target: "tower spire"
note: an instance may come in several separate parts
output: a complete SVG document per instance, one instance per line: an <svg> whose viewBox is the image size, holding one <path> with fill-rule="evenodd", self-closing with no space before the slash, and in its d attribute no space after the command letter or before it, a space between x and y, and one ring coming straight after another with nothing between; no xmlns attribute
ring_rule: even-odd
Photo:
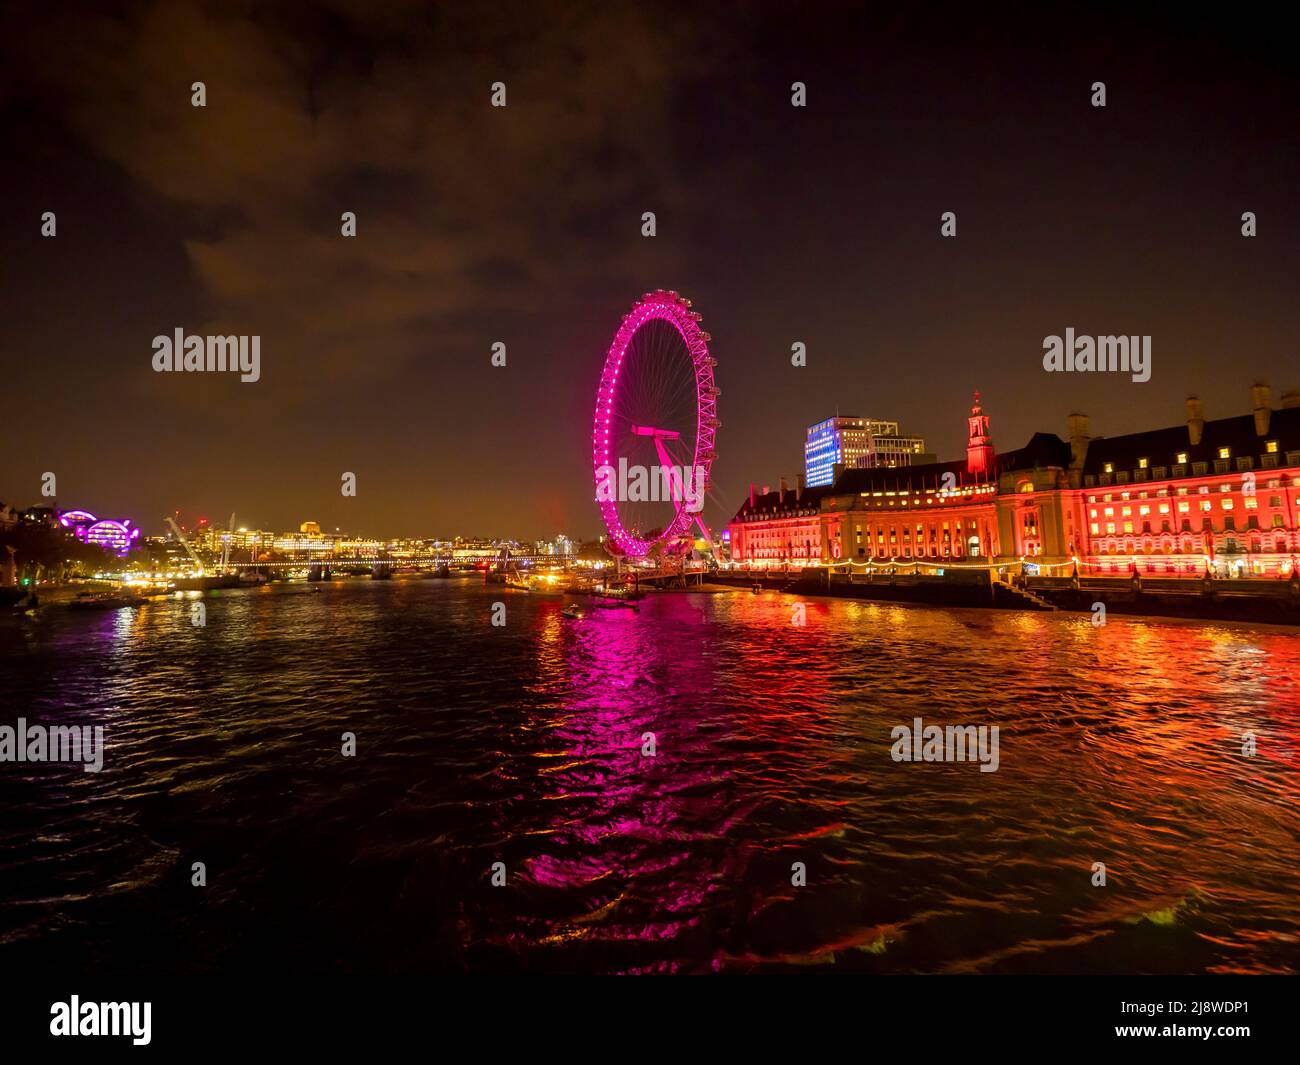
<svg viewBox="0 0 1300 1065"><path fill-rule="evenodd" d="M990 434L989 417L983 413L980 398L980 392L976 389L968 421L968 451L967 472L974 474L987 474L992 470L994 451Z"/></svg>

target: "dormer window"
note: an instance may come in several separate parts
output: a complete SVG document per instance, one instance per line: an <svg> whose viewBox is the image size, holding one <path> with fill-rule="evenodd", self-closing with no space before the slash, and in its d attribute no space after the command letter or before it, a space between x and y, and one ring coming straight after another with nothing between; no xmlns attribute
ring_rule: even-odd
<svg viewBox="0 0 1300 1065"><path fill-rule="evenodd" d="M1176 454L1175 460L1177 464L1186 464L1188 461L1188 453L1184 452L1180 452Z"/></svg>
<svg viewBox="0 0 1300 1065"><path fill-rule="evenodd" d="M1104 463L1103 472L1109 474L1114 472L1113 463L1108 462Z"/></svg>
<svg viewBox="0 0 1300 1065"><path fill-rule="evenodd" d="M1144 457L1138 459L1138 469L1147 469L1149 464L1148 458Z"/></svg>
<svg viewBox="0 0 1300 1065"><path fill-rule="evenodd" d="M1266 452L1273 454L1277 453L1279 448L1278 441L1274 440L1266 442Z"/></svg>
<svg viewBox="0 0 1300 1065"><path fill-rule="evenodd" d="M1229 459L1231 456L1231 448L1226 446L1219 448L1217 454L1219 459Z"/></svg>

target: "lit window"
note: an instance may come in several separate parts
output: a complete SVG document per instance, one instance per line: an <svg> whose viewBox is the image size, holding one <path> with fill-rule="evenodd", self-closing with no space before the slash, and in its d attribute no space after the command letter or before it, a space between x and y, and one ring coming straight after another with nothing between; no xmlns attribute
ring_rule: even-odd
<svg viewBox="0 0 1300 1065"><path fill-rule="evenodd" d="M1106 474L1113 473L1113 463L1105 463L1103 469Z"/></svg>
<svg viewBox="0 0 1300 1065"><path fill-rule="evenodd" d="M1143 457L1138 459L1138 468L1143 469L1148 468L1148 458Z"/></svg>
<svg viewBox="0 0 1300 1065"><path fill-rule="evenodd" d="M1227 459L1231 457L1231 449L1227 446L1218 448L1218 458L1223 459Z"/></svg>
<svg viewBox="0 0 1300 1065"><path fill-rule="evenodd" d="M1274 440L1266 442L1266 451L1269 453L1278 453L1278 441Z"/></svg>
<svg viewBox="0 0 1300 1065"><path fill-rule="evenodd" d="M1186 464L1188 461L1188 453L1184 452L1176 453L1176 464Z"/></svg>

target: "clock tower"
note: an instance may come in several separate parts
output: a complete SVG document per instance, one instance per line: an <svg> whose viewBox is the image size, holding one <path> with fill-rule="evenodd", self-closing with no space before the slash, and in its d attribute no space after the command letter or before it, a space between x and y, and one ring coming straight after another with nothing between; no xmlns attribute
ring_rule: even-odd
<svg viewBox="0 0 1300 1065"><path fill-rule="evenodd" d="M993 468L994 450L990 435L989 418L982 410L980 402L980 393L976 390L968 421L967 471L973 474L978 473L989 474Z"/></svg>

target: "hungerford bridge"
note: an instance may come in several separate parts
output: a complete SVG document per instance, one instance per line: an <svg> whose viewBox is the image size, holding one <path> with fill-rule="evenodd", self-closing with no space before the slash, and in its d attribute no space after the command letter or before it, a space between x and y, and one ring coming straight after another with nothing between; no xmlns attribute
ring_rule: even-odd
<svg viewBox="0 0 1300 1065"><path fill-rule="evenodd" d="M509 552L505 549L464 548L455 549L438 554L415 556L395 555L387 552L321 553L310 557L290 560L215 563L211 568L237 571L309 569L319 567L344 569L381 567L388 569L442 569L475 570L511 563L521 565L544 563L564 565L573 561L573 556L563 555Z"/></svg>

